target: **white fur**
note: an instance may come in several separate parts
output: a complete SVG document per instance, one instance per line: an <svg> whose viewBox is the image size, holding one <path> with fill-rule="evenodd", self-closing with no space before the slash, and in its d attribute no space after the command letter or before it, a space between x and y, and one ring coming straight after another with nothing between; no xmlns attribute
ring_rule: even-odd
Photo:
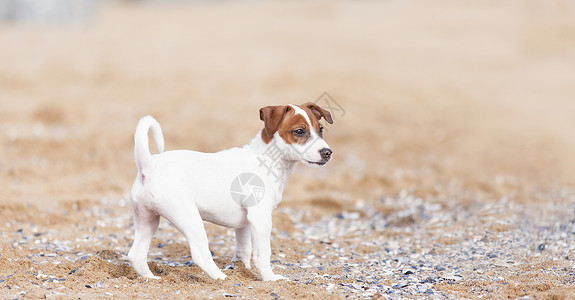
<svg viewBox="0 0 575 300"><path fill-rule="evenodd" d="M135 133L135 155L138 173L131 191L131 199L134 216L135 238L128 255L129 260L137 273L146 278L159 278L151 273L147 264L147 254L151 240L158 227L160 216L166 217L188 240L193 261L213 279L224 279L226 276L213 261L209 248L203 220L235 229L237 243L233 261L241 260L249 270L252 251L254 264L262 280L275 280L287 278L273 273L270 263L271 252L270 237L272 226L272 211L281 200L284 187L295 165L299 160L311 166L322 159L318 150L329 147L313 129L305 112L296 106L292 106L297 113L301 113L305 116L312 134L306 145L289 145L276 133L268 145L261 139L261 130L250 143L241 148L234 148L215 153L205 153L181 150L163 152L163 139L159 125L150 115L141 119ZM232 181L239 175L246 172L253 173L263 179L265 187L265 193L260 203L250 207L242 207L232 200L230 189ZM260 159L270 147L279 147L282 154L279 163L263 167ZM150 128L160 154L150 155L147 133Z"/></svg>

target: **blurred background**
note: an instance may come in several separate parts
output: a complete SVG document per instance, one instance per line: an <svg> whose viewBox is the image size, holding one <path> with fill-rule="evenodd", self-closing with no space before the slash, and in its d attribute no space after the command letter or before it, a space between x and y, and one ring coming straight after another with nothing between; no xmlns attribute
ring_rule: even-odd
<svg viewBox="0 0 575 300"><path fill-rule="evenodd" d="M126 197L136 170L132 157L133 133L139 118L150 113L163 125L167 150L184 148L211 152L247 143L263 125L257 116L260 106L317 101L327 92L334 107L334 124L327 126L325 137L334 151L333 161L322 169L298 168L287 187L283 205L306 205L326 211L341 209L404 191L424 197L438 197L445 188L481 192L472 196L462 192L462 201L510 197L518 201L557 201L575 181L575 2L534 0L514 1L202 1L0 0L0 202L45 204L108 197ZM558 199L536 197L543 191L558 191Z"/></svg>
<svg viewBox="0 0 575 300"><path fill-rule="evenodd" d="M334 296L383 297L477 297L516 298L541 292L551 299L573 296L575 177L575 0L387 1L179 0L0 0L0 278L2 298L99 295L146 298L150 295L191 294L201 297L305 297L329 298ZM189 249L182 235L164 221L151 246L150 261L166 280L155 283L139 280L124 260L133 236L128 192L137 172L133 157L133 135L139 118L151 114L162 124L167 150L186 149L213 152L248 143L262 127L258 112L262 106L314 101L332 111L335 124L326 124L324 136L335 154L324 168L297 167L285 189L282 202L274 212L272 242L274 269L295 281L272 284L254 281L256 274L237 267L223 284L203 279L199 268L189 268ZM233 254L233 230L207 224L210 246L220 268L227 265Z"/></svg>

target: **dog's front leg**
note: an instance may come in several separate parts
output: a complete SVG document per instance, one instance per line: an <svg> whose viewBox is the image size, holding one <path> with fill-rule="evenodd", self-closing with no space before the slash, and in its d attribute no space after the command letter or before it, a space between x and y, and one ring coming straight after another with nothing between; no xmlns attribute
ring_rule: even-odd
<svg viewBox="0 0 575 300"><path fill-rule="evenodd" d="M270 239L272 224L271 211L264 212L256 210L254 211L248 212L248 218L253 248L253 256L254 264L263 281L287 280L287 278L283 276L274 274L271 268L270 260L271 258L271 250Z"/></svg>

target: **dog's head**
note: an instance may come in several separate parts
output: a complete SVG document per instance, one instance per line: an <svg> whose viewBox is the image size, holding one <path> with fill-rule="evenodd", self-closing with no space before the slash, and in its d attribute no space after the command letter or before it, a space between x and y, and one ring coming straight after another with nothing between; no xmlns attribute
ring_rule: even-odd
<svg viewBox="0 0 575 300"><path fill-rule="evenodd" d="M321 166L325 164L330 160L332 152L328 145L323 138L323 127L318 121L323 117L328 123L332 124L333 122L330 112L313 103L309 102L302 105L268 106L260 109L260 119L264 121L265 127L262 131L262 139L266 144L274 143L274 147L277 147L283 158L292 161L299 161L307 165L314 166Z"/></svg>

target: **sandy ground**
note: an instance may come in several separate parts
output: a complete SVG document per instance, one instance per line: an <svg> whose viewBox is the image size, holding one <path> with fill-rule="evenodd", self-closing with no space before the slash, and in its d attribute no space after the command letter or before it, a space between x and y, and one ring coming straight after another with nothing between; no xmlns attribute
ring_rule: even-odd
<svg viewBox="0 0 575 300"><path fill-rule="evenodd" d="M81 298L186 298L191 297L326 298L330 297L451 298L575 297L575 5L570 1L528 1L483 1L472 4L459 1L409 2L399 1L307 2L289 1L201 2L190 5L104 5L91 22L68 25L0 25L0 294L2 298L76 297ZM257 110L264 105L317 101L333 108L334 124L327 126L325 137L334 151L333 160L321 170L299 166L287 185L282 203L274 213L272 256L274 271L290 278L287 282L260 282L254 272L235 263L224 283L211 280L191 261L185 239L164 220L150 250L150 265L162 280L149 282L137 277L125 259L133 234L128 193L136 170L133 160L133 132L140 116L151 114L162 123L167 149L192 149L211 152L247 143L262 126ZM231 230L207 224L210 246L219 267L227 267L233 254L234 237Z"/></svg>

